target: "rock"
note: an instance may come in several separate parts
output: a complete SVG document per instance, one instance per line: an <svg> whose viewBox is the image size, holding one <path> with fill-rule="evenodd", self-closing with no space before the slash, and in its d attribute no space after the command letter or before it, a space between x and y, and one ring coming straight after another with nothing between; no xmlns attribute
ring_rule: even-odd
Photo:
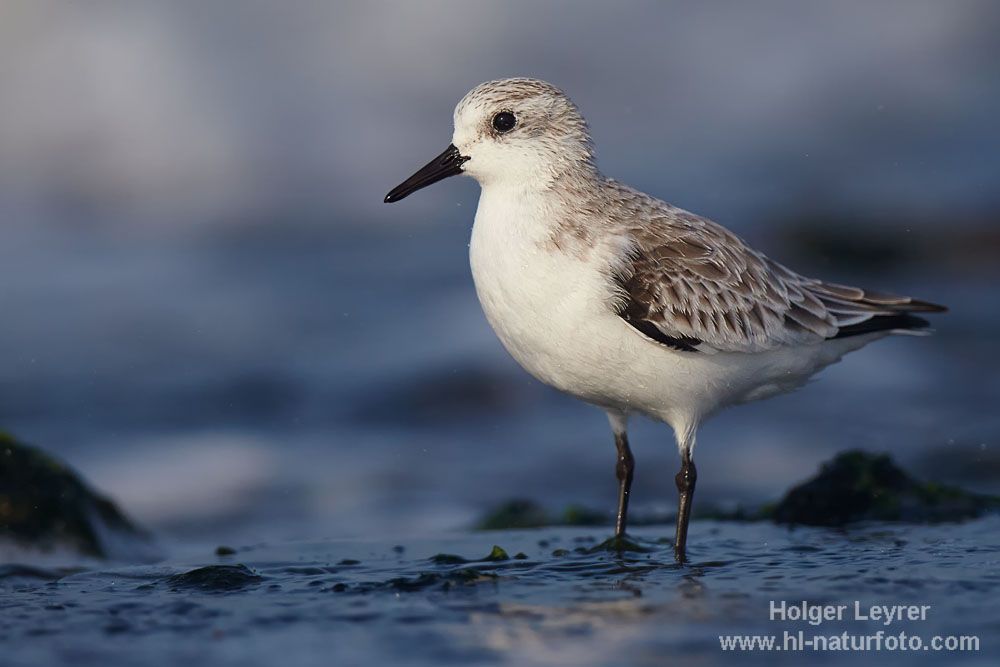
<svg viewBox="0 0 1000 667"><path fill-rule="evenodd" d="M19 442L7 433L0 433L0 543L11 543L17 547L45 551L66 549L92 557L146 560L152 558L148 534L129 520L114 503L93 490L67 465L38 449Z"/></svg>
<svg viewBox="0 0 1000 667"><path fill-rule="evenodd" d="M172 589L186 588L220 592L237 590L263 582L263 578L242 564L236 565L213 565L201 567L187 572L171 576L165 580L168 586Z"/></svg>
<svg viewBox="0 0 1000 667"><path fill-rule="evenodd" d="M818 475L810 480L791 489L774 508L772 517L776 522L820 526L842 526L849 523L868 520L918 522L954 521L977 517L989 510L1000 507L1000 498L967 492L955 487L915 481L886 455L876 455L856 450L839 454L830 462L823 464Z"/></svg>

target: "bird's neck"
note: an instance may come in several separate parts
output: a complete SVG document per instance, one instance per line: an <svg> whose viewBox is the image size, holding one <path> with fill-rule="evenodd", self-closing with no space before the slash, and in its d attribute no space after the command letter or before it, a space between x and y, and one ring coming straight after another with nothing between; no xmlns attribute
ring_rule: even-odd
<svg viewBox="0 0 1000 667"><path fill-rule="evenodd" d="M485 174L475 174L484 192L491 191L502 191L510 193L520 193L524 196L541 195L577 184L590 183L606 180L598 171L592 161L581 159L526 165L521 169Z"/></svg>
<svg viewBox="0 0 1000 667"><path fill-rule="evenodd" d="M565 171L544 187L539 187L536 181L527 187L522 181L499 181L483 184L473 231L473 241L490 248L490 252L505 252L529 256L540 251L552 252L557 251L581 257L589 255L598 240L594 232L604 219L594 213L607 208L607 179L592 167L588 170Z"/></svg>

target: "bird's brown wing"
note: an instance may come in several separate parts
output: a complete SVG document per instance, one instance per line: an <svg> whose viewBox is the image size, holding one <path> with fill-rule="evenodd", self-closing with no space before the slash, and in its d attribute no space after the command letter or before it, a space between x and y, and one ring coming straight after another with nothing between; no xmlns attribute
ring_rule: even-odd
<svg viewBox="0 0 1000 667"><path fill-rule="evenodd" d="M801 276L748 247L741 239L709 220L675 209L630 231L632 238L630 258L617 277L620 298L616 306L617 313L641 333L663 344L684 351L760 352L786 345L805 345L833 338L882 330L915 329L927 325L926 321L908 313L946 310L941 306L904 297L839 285Z"/></svg>

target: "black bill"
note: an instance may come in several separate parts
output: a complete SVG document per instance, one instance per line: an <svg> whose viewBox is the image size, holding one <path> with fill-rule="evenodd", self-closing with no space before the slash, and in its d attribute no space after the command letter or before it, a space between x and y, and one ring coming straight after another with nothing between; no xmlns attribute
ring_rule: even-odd
<svg viewBox="0 0 1000 667"><path fill-rule="evenodd" d="M392 203L400 200L420 189L448 177L461 173L461 167L469 158L461 155L458 149L452 144L446 150L387 194L384 200L385 203Z"/></svg>

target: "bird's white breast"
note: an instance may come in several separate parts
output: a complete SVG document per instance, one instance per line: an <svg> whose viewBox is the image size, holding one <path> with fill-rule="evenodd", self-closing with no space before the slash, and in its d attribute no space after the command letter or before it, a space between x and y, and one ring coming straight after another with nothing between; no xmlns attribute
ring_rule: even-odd
<svg viewBox="0 0 1000 667"><path fill-rule="evenodd" d="M557 223L544 198L497 186L483 188L470 243L470 260L477 292L486 317L508 351L527 370L543 382L589 402L607 406L618 403L614 378L619 375L623 345L632 335L610 306L613 289L606 271L612 238L579 252L563 252L552 244ZM626 392L634 390L634 385L621 389Z"/></svg>

